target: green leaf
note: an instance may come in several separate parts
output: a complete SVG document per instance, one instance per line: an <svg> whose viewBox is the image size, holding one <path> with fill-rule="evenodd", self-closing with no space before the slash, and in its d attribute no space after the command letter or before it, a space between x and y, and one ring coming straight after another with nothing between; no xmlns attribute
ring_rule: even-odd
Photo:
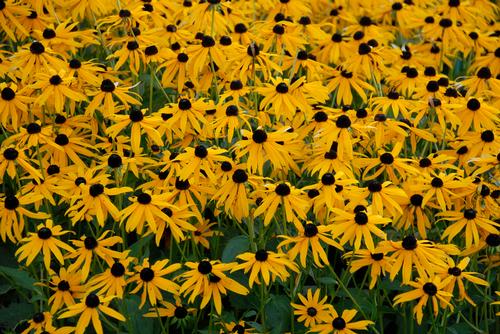
<svg viewBox="0 0 500 334"><path fill-rule="evenodd" d="M24 288L28 290L34 290L34 286L35 280L26 272L15 268L11 268L3 266L0 266L0 275L6 277L18 286Z"/></svg>
<svg viewBox="0 0 500 334"><path fill-rule="evenodd" d="M320 283L327 285L332 285L337 283L337 282L333 277L323 276L325 277L320 277L316 280Z"/></svg>
<svg viewBox="0 0 500 334"><path fill-rule="evenodd" d="M248 237L243 235L239 235L229 240L224 249L221 258L222 262L229 262L234 260L236 256L248 250L249 248L249 242Z"/></svg>
<svg viewBox="0 0 500 334"><path fill-rule="evenodd" d="M140 256L142 252L141 251L145 246L148 247L154 235L149 235L146 237L142 237L136 242L129 247L131 249L130 256L138 257Z"/></svg>
<svg viewBox="0 0 500 334"><path fill-rule="evenodd" d="M34 309L32 304L23 302L25 303L11 303L8 307L0 308L0 327L8 328L12 329L22 320L31 318L34 313Z"/></svg>
<svg viewBox="0 0 500 334"><path fill-rule="evenodd" d="M284 333L289 329L290 325L290 318L291 310L290 301L287 296L281 295L271 295L270 299L265 307L266 317L266 326L271 328L271 333L276 334Z"/></svg>

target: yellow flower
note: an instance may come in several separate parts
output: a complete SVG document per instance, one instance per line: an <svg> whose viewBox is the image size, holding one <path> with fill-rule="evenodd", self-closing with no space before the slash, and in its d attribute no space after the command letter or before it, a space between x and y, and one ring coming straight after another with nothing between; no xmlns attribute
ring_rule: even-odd
<svg viewBox="0 0 500 334"><path fill-rule="evenodd" d="M332 307L331 305L325 303L327 299L327 295L320 300L320 289L316 289L313 294L311 289L307 289L307 297L299 293L297 296L302 304L291 303L291 305L294 309L294 314L300 317L296 320L303 323L304 321L304 325L309 328L314 327L318 323L323 323L331 321L330 311Z"/></svg>

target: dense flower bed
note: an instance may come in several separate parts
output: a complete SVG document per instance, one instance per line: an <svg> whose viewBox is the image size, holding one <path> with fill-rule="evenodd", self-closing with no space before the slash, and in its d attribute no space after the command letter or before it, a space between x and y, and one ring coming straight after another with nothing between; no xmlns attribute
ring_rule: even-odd
<svg viewBox="0 0 500 334"><path fill-rule="evenodd" d="M0 0L1 49L0 54L0 178L0 332L11 333L341 333L492 333L500 331L495 308L498 298L499 231L500 89L499 6L489 0L254 0L250 1L198 0Z"/></svg>

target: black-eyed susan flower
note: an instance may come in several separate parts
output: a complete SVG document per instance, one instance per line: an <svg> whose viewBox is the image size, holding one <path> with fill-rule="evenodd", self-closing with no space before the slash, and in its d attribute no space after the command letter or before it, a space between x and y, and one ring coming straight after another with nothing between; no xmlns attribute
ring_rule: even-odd
<svg viewBox="0 0 500 334"><path fill-rule="evenodd" d="M484 286L488 286L490 284L487 281L475 276L479 274L475 272L466 272L465 269L469 265L470 261L470 257L465 257L457 263L451 258L448 258L447 267L440 268L436 271L436 275L440 276L442 280L448 282L444 287L443 290L452 294L453 294L456 285L458 286L459 296L459 300L467 300L471 305L476 306L474 302L467 293L464 283L464 280L468 281L472 283ZM451 280L446 278L451 277Z"/></svg>
<svg viewBox="0 0 500 334"><path fill-rule="evenodd" d="M372 234L376 235L379 239L385 240L386 236L385 232L378 228L377 225L387 225L391 220L372 213L371 210L361 206L357 206L352 214L343 210L337 209L332 210L333 215L332 219L334 226L332 229L332 234L334 238L342 236L339 242L342 245L348 242L352 245L354 245L355 250L360 250L362 240L367 248L372 252L375 248L375 244L373 240Z"/></svg>
<svg viewBox="0 0 500 334"><path fill-rule="evenodd" d="M278 278L285 282L290 276L289 270L290 271L298 272L298 268L296 264L290 260L285 253L277 253L263 249L259 249L254 253L248 252L238 255L237 258L245 262L235 265L230 271L244 270L245 275L250 272L249 279L249 286L252 287L254 283L260 284L264 284L267 286Z"/></svg>
<svg viewBox="0 0 500 334"><path fill-rule="evenodd" d="M158 316L163 317L167 317L172 319L176 322L180 322L181 323L187 319L191 315L196 312L196 308L188 308L188 306L182 303L181 299L177 296L174 296L175 300L175 304L167 301L159 301L160 307L151 308L149 312L144 314L144 318L145 317L157 318Z"/></svg>
<svg viewBox="0 0 500 334"><path fill-rule="evenodd" d="M296 256L300 256L300 263L305 269L307 256L310 250L313 257L314 263L319 267L323 267L324 264L328 265L329 261L326 253L323 247L322 243L341 249L342 248L333 238L331 234L335 226L333 225L317 225L311 222L308 222L302 226L303 225L296 225L298 232L298 236L278 236L284 239L277 247L280 248L291 245L291 248L287 250L290 260L295 260Z"/></svg>
<svg viewBox="0 0 500 334"><path fill-rule="evenodd" d="M7 128L13 128L14 130L18 130L21 124L25 123L28 118L28 104L34 100L29 95L28 89L26 87L20 88L14 83L6 84L8 83L0 83L0 107L3 111L0 117L1 124Z"/></svg>
<svg viewBox="0 0 500 334"><path fill-rule="evenodd" d="M302 304L292 303L290 304L294 309L294 315L298 316L297 322L304 322L304 325L308 328L314 327L318 323L324 323L330 321L331 317L329 312L332 306L326 303L327 296L323 297L320 301L320 296L321 292L320 289L316 289L314 292L308 288L306 296L299 293L297 296Z"/></svg>
<svg viewBox="0 0 500 334"><path fill-rule="evenodd" d="M134 269L136 271L135 275L128 279L127 283L136 283L137 285L130 293L134 294L138 292L142 289L140 308L144 307L147 298L149 301L151 306L155 306L157 302L163 300L163 297L161 291L166 291L172 294L177 295L179 292L179 285L164 277L165 276L174 272L181 268L181 264L175 263L168 265L169 260L167 259L156 261L152 266L150 263L148 258L145 258L140 265L135 266Z"/></svg>
<svg viewBox="0 0 500 334"><path fill-rule="evenodd" d="M92 293L90 293L81 299L79 303L69 306L67 310L59 316L59 319L63 319L80 315L74 330L76 334L83 334L91 321L93 326L93 327L97 334L104 334L100 317L104 316L108 316L120 321L125 321L125 317L121 314L108 306L109 302L115 297L106 297Z"/></svg>
<svg viewBox="0 0 500 334"><path fill-rule="evenodd" d="M428 301L431 300L433 307L433 313L436 318L439 311L439 304L444 308L448 307L453 310L453 307L449 300L452 294L444 290L444 287L448 284L448 280L442 280L437 276L423 276L414 281L407 282L408 285L414 288L414 290L397 295L394 299L394 305L396 305L418 299L419 300L413 309L413 312L416 317L418 325L422 322L423 316L423 307L427 305Z"/></svg>
<svg viewBox="0 0 500 334"><path fill-rule="evenodd" d="M51 330L55 329L52 322L53 320L52 314L49 312L36 312L33 316L28 322L28 327L21 334L27 334L34 331L35 334L42 333L46 330Z"/></svg>
<svg viewBox="0 0 500 334"><path fill-rule="evenodd" d="M92 115L96 109L100 109L104 115L114 114L116 109L114 98L121 102L125 108L129 108L130 104L135 105L139 105L140 101L134 97L134 92L129 92L130 87L124 87L118 83L113 82L111 79L104 79L99 83L93 83L94 89L86 93L92 98L86 109L86 115ZM99 90L95 89L99 86Z"/></svg>
<svg viewBox="0 0 500 334"><path fill-rule="evenodd" d="M161 210L170 205L169 201L171 194L167 193L156 195L145 192L141 192L136 196L130 197L131 205L123 209L120 214L121 216L121 223L126 221L125 226L127 232L135 230L140 234L142 234L145 224L155 232L157 228L156 222L158 218L167 221L169 217Z"/></svg>
<svg viewBox="0 0 500 334"><path fill-rule="evenodd" d="M68 268L69 271L74 271L81 268L82 280L87 279L94 256L104 259L105 261L109 261L115 258L120 258L121 254L117 251L110 249L113 246L122 242L122 238L118 236L107 237L111 231L108 230L103 232L99 238L96 238L92 236L83 236L78 240L72 240L73 245L77 247L75 251L66 255L66 258L75 259L73 263Z"/></svg>
<svg viewBox="0 0 500 334"><path fill-rule="evenodd" d="M473 245L478 245L480 242L480 230L490 233L497 233L500 224L481 216L475 209L466 207L463 211L447 211L438 213L437 216L444 217L445 220L452 222L441 234L442 239L447 238L449 242L456 237L459 233L463 233L465 236L465 247L468 248Z"/></svg>
<svg viewBox="0 0 500 334"><path fill-rule="evenodd" d="M288 181L283 183L273 184L266 184L263 196L265 196L262 201L262 202L253 213L254 217L257 217L264 214L264 225L268 225L271 221L279 207L284 211L284 215L287 222L292 222L296 225L301 225L300 220L306 219L306 215L308 204L303 195L304 195L303 191L294 187Z"/></svg>
<svg viewBox="0 0 500 334"><path fill-rule="evenodd" d="M234 269L235 263L221 263L218 261L203 260L198 263L194 262L186 262L185 265L191 269L180 275L184 282L180 288L180 293L185 296L189 295L189 302L193 302L197 296L201 296L201 302L200 307L203 308L212 300L218 314L221 314L222 310L221 294L227 294L227 290L234 292L241 295L246 295L250 291L234 280L228 277L224 272Z"/></svg>
<svg viewBox="0 0 500 334"><path fill-rule="evenodd" d="M85 290L85 286L82 282L82 277L80 271L69 271L65 268L61 267L58 273L54 271L50 270L49 273L50 276L49 287L53 292L48 301L51 306L50 312L53 314L59 310L64 306L70 306L75 304L75 299L80 299L84 296Z"/></svg>
<svg viewBox="0 0 500 334"><path fill-rule="evenodd" d="M377 248L373 250L359 249L355 251L344 254L346 258L352 258L349 263L350 265L350 272L353 273L365 267L370 267L370 283L369 288L372 289L381 278L380 277L385 275L386 273L390 272L392 260L386 256L386 253L381 251L379 252Z"/></svg>
<svg viewBox="0 0 500 334"><path fill-rule="evenodd" d="M39 194L28 194L20 195L8 194L3 197L0 197L0 237L4 243L7 238L13 242L16 243L22 239L22 232L25 226L25 217L36 219L46 219L50 217L47 213L41 212L33 212L24 207L27 206L43 199L43 195Z"/></svg>
<svg viewBox="0 0 500 334"><path fill-rule="evenodd" d="M31 233L25 238L19 241L24 244L17 249L15 255L18 256L18 261L20 262L26 259L26 265L29 266L34 259L41 253L43 254L43 262L46 268L49 269L52 255L58 260L60 264L64 264L64 258L60 249L63 249L68 252L74 252L73 248L57 238L70 232L71 231L64 231L60 225L53 225L52 219L48 219L44 224L38 224L36 233Z"/></svg>
<svg viewBox="0 0 500 334"><path fill-rule="evenodd" d="M337 311L332 306L329 311L329 315L330 319L325 323L319 323L311 327L310 331L322 334L334 333L337 334L351 334L356 333L355 330L367 330L368 326L374 324L374 322L368 320L352 321L358 312L353 309L349 310L345 309L340 316Z"/></svg>
<svg viewBox="0 0 500 334"><path fill-rule="evenodd" d="M449 255L455 255L459 253L457 247L451 247L446 252L431 241L425 240L418 240L412 235L408 235L398 242L390 241L381 241L378 246L378 251L385 252L394 252L388 256L393 261L390 270L390 279L394 280L398 273L402 271L402 279L403 283L410 282L414 266L421 277L426 277L434 273L438 267L445 267L447 259Z"/></svg>
<svg viewBox="0 0 500 334"><path fill-rule="evenodd" d="M107 297L112 296L122 299L124 295L124 291L127 284L127 278L134 274L129 269L131 262L135 260L135 258L129 256L129 250L123 252L119 258L112 259L108 258L104 259L109 267L103 273L95 275L87 282L88 291L97 291L97 295L103 295Z"/></svg>

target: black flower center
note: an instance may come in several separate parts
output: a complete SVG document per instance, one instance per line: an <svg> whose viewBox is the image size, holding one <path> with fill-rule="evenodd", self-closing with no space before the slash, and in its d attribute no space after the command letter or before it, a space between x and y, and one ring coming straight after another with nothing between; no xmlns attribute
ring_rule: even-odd
<svg viewBox="0 0 500 334"><path fill-rule="evenodd" d="M264 130L260 129L258 129L253 132L252 138L254 142L259 144L264 143L267 139L267 134Z"/></svg>
<svg viewBox="0 0 500 334"><path fill-rule="evenodd" d="M447 18L444 18L440 20L439 23L440 26L445 29L450 27L452 26L452 22L451 20Z"/></svg>
<svg viewBox="0 0 500 334"><path fill-rule="evenodd" d="M402 241L402 245L405 250L413 250L417 248L417 240L414 236L410 235L411 236L406 236Z"/></svg>
<svg viewBox="0 0 500 334"><path fill-rule="evenodd" d="M59 173L60 171L60 170L59 166L55 165L50 165L47 169L47 174L50 175L54 175Z"/></svg>
<svg viewBox="0 0 500 334"><path fill-rule="evenodd" d="M457 277L461 275L462 272L460 268L456 267L452 267L454 268L449 268L448 271L449 274Z"/></svg>
<svg viewBox="0 0 500 334"><path fill-rule="evenodd" d="M198 146L196 146L194 152L195 156L202 159L207 157L208 153L208 151L204 146L200 145Z"/></svg>
<svg viewBox="0 0 500 334"><path fill-rule="evenodd" d="M42 228L38 230L37 234L40 239L45 240L49 239L52 235L52 231L48 228L46 227L42 227Z"/></svg>
<svg viewBox="0 0 500 334"><path fill-rule="evenodd" d="M259 55L260 51L258 45L254 43L252 43L248 46L247 50L247 54L252 57L257 57Z"/></svg>
<svg viewBox="0 0 500 334"><path fill-rule="evenodd" d="M121 9L119 12L119 17L123 19L131 17L131 12L129 10L125 9Z"/></svg>
<svg viewBox="0 0 500 334"><path fill-rule="evenodd" d="M30 135L40 133L41 131L41 126L39 124L35 123L30 123L26 128L26 130Z"/></svg>
<svg viewBox="0 0 500 334"><path fill-rule="evenodd" d="M399 99L399 93L395 92L396 91L392 91L388 93L387 97L390 99L395 100Z"/></svg>
<svg viewBox="0 0 500 334"><path fill-rule="evenodd" d="M231 81L230 85L230 89L233 90L239 90L243 88L243 85L241 81L239 80L235 80Z"/></svg>
<svg viewBox="0 0 500 334"><path fill-rule="evenodd" d="M433 93L438 91L439 89L439 85L437 81L433 80L432 80L428 82L426 86L427 91Z"/></svg>
<svg viewBox="0 0 500 334"><path fill-rule="evenodd" d="M491 130L487 130L481 133L481 140L487 143L493 142L495 137L493 132Z"/></svg>
<svg viewBox="0 0 500 334"><path fill-rule="evenodd" d="M441 178L437 177L434 177L431 182L431 186L435 188L441 188L444 184Z"/></svg>
<svg viewBox="0 0 500 334"><path fill-rule="evenodd" d="M275 189L276 194L277 194L280 196L287 196L291 193L291 189L290 188L287 184L283 183L277 185Z"/></svg>
<svg viewBox="0 0 500 334"><path fill-rule="evenodd" d="M371 258L376 261L379 261L383 259L384 258L384 254L382 253L371 253Z"/></svg>
<svg viewBox="0 0 500 334"><path fill-rule="evenodd" d="M20 203L16 196L11 195L7 195L5 198L4 203L4 207L9 210L14 210L19 207Z"/></svg>
<svg viewBox="0 0 500 334"><path fill-rule="evenodd" d="M126 46L129 51L133 51L138 49L139 48L139 44L135 41L129 41Z"/></svg>
<svg viewBox="0 0 500 334"><path fill-rule="evenodd" d="M237 183L238 184L246 182L248 180L248 176L246 172L245 171L241 169L238 169L233 173L232 178L233 182Z"/></svg>
<svg viewBox="0 0 500 334"><path fill-rule="evenodd" d="M420 207L422 205L423 197L424 196L417 194L415 194L410 197L410 201L413 206L417 206Z"/></svg>
<svg viewBox="0 0 500 334"><path fill-rule="evenodd" d="M351 121L349 117L345 115L342 115L338 117L336 121L336 125L338 128L345 129L350 127L351 125Z"/></svg>
<svg viewBox="0 0 500 334"><path fill-rule="evenodd" d="M232 169L232 165L231 163L227 161L223 161L221 164L221 170L225 172L231 171Z"/></svg>
<svg viewBox="0 0 500 334"><path fill-rule="evenodd" d="M180 101L178 103L178 108L181 110L188 110L190 109L192 105L190 101L187 99L180 99Z"/></svg>
<svg viewBox="0 0 500 334"><path fill-rule="evenodd" d="M238 116L238 111L239 113L238 107L235 105L231 105L226 108L226 116L230 116L228 117L234 116Z"/></svg>
<svg viewBox="0 0 500 334"><path fill-rule="evenodd" d="M458 155L462 155L467 153L468 152L468 148L465 146L463 146L459 148L456 152Z"/></svg>
<svg viewBox="0 0 500 334"><path fill-rule="evenodd" d="M276 87L276 89L275 87L277 93L283 94L287 93L289 89L287 84L283 82L281 83L279 83Z"/></svg>
<svg viewBox="0 0 500 334"><path fill-rule="evenodd" d="M202 260L198 265L198 268L197 268L200 273L204 275L208 275L212 270L212 266L210 262L206 260Z"/></svg>
<svg viewBox="0 0 500 334"><path fill-rule="evenodd" d="M38 42L33 42L30 46L30 51L32 54L39 55L45 52L45 48L42 43Z"/></svg>
<svg viewBox="0 0 500 334"><path fill-rule="evenodd" d="M262 248L255 253L255 259L260 262L265 262L268 258L268 252Z"/></svg>
<svg viewBox="0 0 500 334"><path fill-rule="evenodd" d="M215 41L211 36L205 35L204 35L202 39L202 41L201 45L206 48L212 47L215 46Z"/></svg>
<svg viewBox="0 0 500 334"><path fill-rule="evenodd" d="M312 317L316 316L317 312L317 309L313 307L309 307L307 310L307 312L308 316Z"/></svg>
<svg viewBox="0 0 500 334"><path fill-rule="evenodd" d="M55 139L55 143L61 146L65 146L65 145L69 144L69 138L64 134L58 134Z"/></svg>
<svg viewBox="0 0 500 334"><path fill-rule="evenodd" d="M310 189L307 194L310 199L317 197L319 195L319 191L316 189Z"/></svg>
<svg viewBox="0 0 500 334"><path fill-rule="evenodd" d="M346 328L346 324L345 320L341 317L337 317L332 321L332 325L334 329L339 330L344 330L342 329Z"/></svg>
<svg viewBox="0 0 500 334"><path fill-rule="evenodd" d="M34 323L42 323L45 319L45 317L43 313L39 312L33 315L32 319Z"/></svg>
<svg viewBox="0 0 500 334"><path fill-rule="evenodd" d="M108 166L111 168L117 168L121 166L122 164L122 159L118 154L112 153L108 158Z"/></svg>
<svg viewBox="0 0 500 334"><path fill-rule="evenodd" d="M368 190L373 193L374 192L380 192L382 190L382 186L379 182L375 181L373 181L368 184Z"/></svg>
<svg viewBox="0 0 500 334"><path fill-rule="evenodd" d="M113 92L115 89L116 88L113 82L109 79L104 79L102 82L100 87L101 91L108 93Z"/></svg>
<svg viewBox="0 0 500 334"><path fill-rule="evenodd" d="M115 277L120 277L124 275L125 271L125 267L119 262L115 262L112 266L110 272L111 270L111 274Z"/></svg>
<svg viewBox="0 0 500 334"><path fill-rule="evenodd" d="M174 311L174 316L178 319L184 319L188 314L188 310L183 306L177 306L175 310Z"/></svg>
<svg viewBox="0 0 500 334"><path fill-rule="evenodd" d="M426 168L432 165L432 163L430 159L426 158L422 158L419 162L419 166L423 168Z"/></svg>
<svg viewBox="0 0 500 334"><path fill-rule="evenodd" d="M335 177L332 173L326 173L322 176L321 181L323 185L332 185L336 182Z"/></svg>
<svg viewBox="0 0 500 334"><path fill-rule="evenodd" d="M489 68L487 67L482 67L478 70L477 75L477 77L481 79L485 79L486 80L491 78L492 76L492 74Z"/></svg>
<svg viewBox="0 0 500 334"><path fill-rule="evenodd" d="M467 209L465 210L464 211L464 218L468 220L472 220L476 218L477 212L476 210L472 209Z"/></svg>
<svg viewBox="0 0 500 334"><path fill-rule="evenodd" d="M145 282L149 282L153 280L155 276L155 274L153 270L149 268L143 268L140 272L140 276L141 280Z"/></svg>
<svg viewBox="0 0 500 334"><path fill-rule="evenodd" d="M359 23L362 26L368 26L372 25L372 21L371 18L367 17L368 16L364 16L360 18Z"/></svg>
<svg viewBox="0 0 500 334"><path fill-rule="evenodd" d="M392 9L396 11L398 11L402 9L403 7L403 5L399 2L394 3L392 5Z"/></svg>
<svg viewBox="0 0 500 334"><path fill-rule="evenodd" d="M304 235L309 238L316 236L318 233L318 229L316 225L311 223L307 223L304 227Z"/></svg>
<svg viewBox="0 0 500 334"><path fill-rule="evenodd" d="M489 234L486 238L486 240L485 240L488 246L493 247L498 247L500 244L500 235L498 234Z"/></svg>
<svg viewBox="0 0 500 334"><path fill-rule="evenodd" d="M354 219L356 223L356 224L361 225L366 225L368 222L368 217L366 213L364 212L357 212L355 215Z"/></svg>
<svg viewBox="0 0 500 334"><path fill-rule="evenodd" d="M477 111L481 106L480 102L477 99L473 98L467 102L467 108L472 111Z"/></svg>
<svg viewBox="0 0 500 334"><path fill-rule="evenodd" d="M185 190L189 189L190 185L189 181L187 180L181 180L178 178L177 177L175 184L176 189L181 190Z"/></svg>
<svg viewBox="0 0 500 334"><path fill-rule="evenodd" d="M246 32L247 32L247 28L244 23L239 23L235 25L234 31L237 33L242 34Z"/></svg>
<svg viewBox="0 0 500 334"><path fill-rule="evenodd" d="M145 55L148 56L152 56L158 54L159 50L158 50L157 46L153 45L145 48Z"/></svg>
<svg viewBox="0 0 500 334"><path fill-rule="evenodd" d="M10 101L14 99L16 95L14 91L9 87L6 87L2 89L1 94L1 98L6 101Z"/></svg>
<svg viewBox="0 0 500 334"><path fill-rule="evenodd" d="M100 184L92 184L89 189L89 193L92 197L96 197L104 193L104 186Z"/></svg>
<svg viewBox="0 0 500 334"><path fill-rule="evenodd" d="M12 148L7 148L3 153L4 158L7 160L12 161L17 159L19 155L19 153L16 149Z"/></svg>
<svg viewBox="0 0 500 334"><path fill-rule="evenodd" d="M85 302L86 306L90 308L95 308L99 306L100 304L100 300L98 296L96 294L92 293L86 297Z"/></svg>
<svg viewBox="0 0 500 334"><path fill-rule="evenodd" d="M283 35L285 33L285 29L283 25L279 24L278 24L273 27L273 33L277 34L278 35Z"/></svg>
<svg viewBox="0 0 500 334"><path fill-rule="evenodd" d="M81 68L81 62L77 59L72 59L69 63L69 67L73 69L77 69Z"/></svg>
<svg viewBox="0 0 500 334"><path fill-rule="evenodd" d="M95 249L98 245L98 242L94 237L90 236L88 237L86 237L84 241L84 245L87 250L91 250Z"/></svg>
<svg viewBox="0 0 500 334"><path fill-rule="evenodd" d="M182 63L186 63L189 59L188 55L184 53L179 53L177 56L177 60Z"/></svg>
<svg viewBox="0 0 500 334"><path fill-rule="evenodd" d="M138 204L139 203L145 205L151 203L152 198L150 197L152 196L146 193L140 193L137 197Z"/></svg>
<svg viewBox="0 0 500 334"><path fill-rule="evenodd" d="M430 296L433 296L437 294L437 288L435 284L430 282L423 284L423 291Z"/></svg>
<svg viewBox="0 0 500 334"><path fill-rule="evenodd" d="M68 282L69 281L63 280L61 280L58 284L57 286L58 290L63 291L68 291L70 290L70 286Z"/></svg>
<svg viewBox="0 0 500 334"><path fill-rule="evenodd" d="M368 44L364 43L361 43L358 48L358 54L361 55L366 55L370 53L371 52L371 48Z"/></svg>
<svg viewBox="0 0 500 334"><path fill-rule="evenodd" d="M56 33L53 29L45 28L42 34L44 39L51 39L56 37Z"/></svg>
<svg viewBox="0 0 500 334"><path fill-rule="evenodd" d="M380 158L379 158L382 163L388 165L392 164L394 162L394 158L392 154L386 152L381 155Z"/></svg>

